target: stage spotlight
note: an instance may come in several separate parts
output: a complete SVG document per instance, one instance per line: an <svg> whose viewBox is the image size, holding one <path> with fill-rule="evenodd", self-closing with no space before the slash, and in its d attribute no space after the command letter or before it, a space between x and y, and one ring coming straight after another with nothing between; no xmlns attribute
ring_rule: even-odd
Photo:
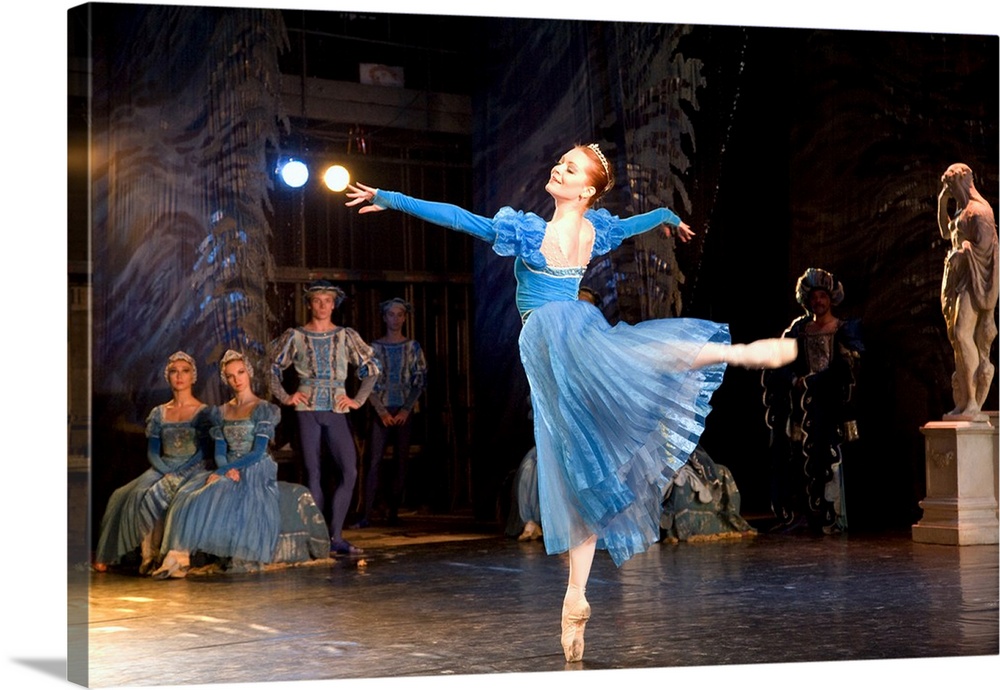
<svg viewBox="0 0 1000 690"><path fill-rule="evenodd" d="M282 161L279 165L278 173L284 183L289 186L295 188L301 187L308 181L309 173L307 166L300 161L293 158Z"/></svg>
<svg viewBox="0 0 1000 690"><path fill-rule="evenodd" d="M340 165L331 165L324 174L324 179L325 183L329 189L335 192L341 192L345 190L350 181L350 174L347 169Z"/></svg>

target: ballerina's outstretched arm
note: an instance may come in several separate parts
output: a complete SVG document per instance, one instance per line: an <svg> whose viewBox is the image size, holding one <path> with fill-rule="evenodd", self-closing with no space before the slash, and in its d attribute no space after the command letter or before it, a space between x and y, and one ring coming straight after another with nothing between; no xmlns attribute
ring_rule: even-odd
<svg viewBox="0 0 1000 690"><path fill-rule="evenodd" d="M491 219L477 215L451 204L420 200L400 193L381 190L358 183L348 186L347 196L352 199L345 204L350 207L361 205L359 213L375 212L387 209L397 210L437 225L469 234L475 237L493 243L496 239L496 232Z"/></svg>
<svg viewBox="0 0 1000 690"><path fill-rule="evenodd" d="M667 208L659 208L648 212L619 220L626 237L634 236L663 225L666 236L671 237L674 233L681 242L688 242L695 234L687 224L681 221L679 217L674 212Z"/></svg>

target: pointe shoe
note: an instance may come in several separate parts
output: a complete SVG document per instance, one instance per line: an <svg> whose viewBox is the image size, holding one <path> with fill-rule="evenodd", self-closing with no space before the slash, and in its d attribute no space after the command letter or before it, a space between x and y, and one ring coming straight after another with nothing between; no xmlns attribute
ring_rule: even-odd
<svg viewBox="0 0 1000 690"><path fill-rule="evenodd" d="M542 537L542 531L538 524L529 520L525 525L522 532L518 537L518 541L524 541L537 540Z"/></svg>
<svg viewBox="0 0 1000 690"><path fill-rule="evenodd" d="M154 560L150 557L149 559L144 558L141 563L138 572L141 575L150 575L155 569L155 564Z"/></svg>
<svg viewBox="0 0 1000 690"><path fill-rule="evenodd" d="M150 576L155 580L164 580L170 577L170 571L177 568L178 564L173 552L169 552L160 564L160 567L153 571Z"/></svg>
<svg viewBox="0 0 1000 690"><path fill-rule="evenodd" d="M584 630L591 613L591 607L582 594L572 605L564 605L562 611L562 627L561 642L567 662L578 662L582 660L584 651Z"/></svg>
<svg viewBox="0 0 1000 690"><path fill-rule="evenodd" d="M141 542L141 563L138 571L140 575L148 575L156 569L155 559L156 551L152 545L151 535L147 535Z"/></svg>
<svg viewBox="0 0 1000 690"><path fill-rule="evenodd" d="M152 579L160 580L173 579L180 579L185 578L188 573L189 567L187 566L178 566L168 570L156 570L151 576Z"/></svg>
<svg viewBox="0 0 1000 690"><path fill-rule="evenodd" d="M737 366L754 369L772 369L781 367L794 361L798 355L798 347L796 339L786 338L774 338L758 340L748 344L736 344L729 347L725 359L727 363Z"/></svg>
<svg viewBox="0 0 1000 690"><path fill-rule="evenodd" d="M157 580L186 578L189 568L189 562L185 554L181 556L172 551L167 554L159 568L151 573L151 578Z"/></svg>

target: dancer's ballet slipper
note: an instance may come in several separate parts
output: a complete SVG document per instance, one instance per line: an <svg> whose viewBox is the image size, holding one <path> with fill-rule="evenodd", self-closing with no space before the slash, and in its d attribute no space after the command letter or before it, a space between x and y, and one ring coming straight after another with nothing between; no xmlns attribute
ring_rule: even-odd
<svg viewBox="0 0 1000 690"><path fill-rule="evenodd" d="M186 577L189 567L189 557L187 553L181 552L170 551L164 559L160 567L151 574L151 578L159 580L168 579L177 579Z"/></svg>
<svg viewBox="0 0 1000 690"><path fill-rule="evenodd" d="M168 554L164 559L159 568L158 568L151 573L151 577L158 580L169 578L172 571L177 569L179 565L172 554Z"/></svg>
<svg viewBox="0 0 1000 690"><path fill-rule="evenodd" d="M346 539L333 539L331 542L331 553L343 555L359 555L363 553L363 549L350 544Z"/></svg>
<svg viewBox="0 0 1000 690"><path fill-rule="evenodd" d="M732 365L754 369L769 369L778 368L790 363L796 359L798 352L797 340L788 338L774 338L754 341L748 344L735 344L726 349L725 361Z"/></svg>
<svg viewBox="0 0 1000 690"><path fill-rule="evenodd" d="M533 521L528 521L525 525L523 531L518 537L518 541L524 541L537 540L542 537L542 532L538 524Z"/></svg>
<svg viewBox="0 0 1000 690"><path fill-rule="evenodd" d="M151 535L147 535L141 542L141 563L138 571L140 575L147 575L154 571L156 566L155 562L156 550L153 548Z"/></svg>
<svg viewBox="0 0 1000 690"><path fill-rule="evenodd" d="M562 613L562 628L561 641L565 656L567 662L577 662L582 660L584 651L584 630L591 613L591 608L585 597L581 594L575 602L571 603L564 602Z"/></svg>

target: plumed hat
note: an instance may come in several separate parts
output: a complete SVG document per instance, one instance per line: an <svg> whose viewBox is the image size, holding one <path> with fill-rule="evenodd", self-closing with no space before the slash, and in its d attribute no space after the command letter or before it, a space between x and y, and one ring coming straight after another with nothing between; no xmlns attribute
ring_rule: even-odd
<svg viewBox="0 0 1000 690"><path fill-rule="evenodd" d="M408 315L412 310L412 306L406 301L401 298L395 297L380 303L380 312L384 315L389 308L396 305L401 306L404 310Z"/></svg>
<svg viewBox="0 0 1000 690"><path fill-rule="evenodd" d="M819 289L828 293L833 306L839 305L845 296L842 284L829 272L823 269L815 268L809 268L799 277L796 286L796 300L803 308L808 309L809 297L812 291Z"/></svg>

